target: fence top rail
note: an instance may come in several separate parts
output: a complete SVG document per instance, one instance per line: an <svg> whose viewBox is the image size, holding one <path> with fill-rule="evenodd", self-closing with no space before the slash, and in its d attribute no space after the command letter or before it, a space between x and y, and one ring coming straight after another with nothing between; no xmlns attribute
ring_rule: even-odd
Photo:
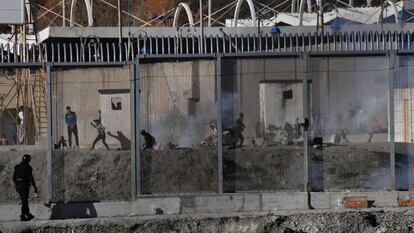
<svg viewBox="0 0 414 233"><path fill-rule="evenodd" d="M159 37L193 36L197 37L201 34L207 37L225 36L244 36L257 34L266 35L272 34L272 25L264 27L203 27L202 34L199 27L122 27L122 35L126 38L134 38L138 36ZM89 27L85 28L73 27L56 27L52 26L44 29L38 33L39 41L42 43L60 39L71 40L75 38L79 41L84 40L89 38L112 39L118 40L119 34L119 27ZM388 23L386 24L357 24L359 25L346 24L342 25L339 29L326 25L320 30L326 33L333 34L340 32L359 32L361 33L365 32L374 34L378 32L386 31L414 31L414 23L408 23L400 24ZM281 35L291 35L312 34L316 32L314 26L278 26Z"/></svg>
<svg viewBox="0 0 414 233"><path fill-rule="evenodd" d="M0 64L33 64L49 62L62 66L77 65L81 66L85 64L115 66L134 61L137 56L144 60L164 59L212 59L217 56L225 58L246 57L244 58L298 56L303 53L307 53L312 56L330 56L361 55L378 55L385 54L389 51L397 51L401 54L410 54L414 52L414 33L407 31L382 31L373 33L369 32L341 32L307 33L297 34L251 35L211 37L180 36L174 37L153 37L139 34L135 39L121 43L107 42L100 42L96 40L85 40L81 43L69 43L65 42L32 44L20 44L14 43L0 44Z"/></svg>

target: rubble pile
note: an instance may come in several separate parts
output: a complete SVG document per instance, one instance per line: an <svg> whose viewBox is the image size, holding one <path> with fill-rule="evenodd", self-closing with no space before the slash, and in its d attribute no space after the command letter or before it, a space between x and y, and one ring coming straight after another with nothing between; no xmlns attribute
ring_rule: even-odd
<svg viewBox="0 0 414 233"><path fill-rule="evenodd" d="M229 233L330 233L334 232L345 233L379 233L412 232L414 228L414 213L413 209L396 209L380 210L376 209L370 211L366 210L354 211L313 211L286 215L270 214L266 215L234 216L229 217L197 216L168 217L164 216L155 217L152 219L146 219L138 217L103 219L81 220L70 220L46 222L37 222L25 224L15 223L0 224L0 232L29 232L38 233L71 232L84 233L88 232L109 233L148 233L152 232L167 233L214 233L218 232Z"/></svg>

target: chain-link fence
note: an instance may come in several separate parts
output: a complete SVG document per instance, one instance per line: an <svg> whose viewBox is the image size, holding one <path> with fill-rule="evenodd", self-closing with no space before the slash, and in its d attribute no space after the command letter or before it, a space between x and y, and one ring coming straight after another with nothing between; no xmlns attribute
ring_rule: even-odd
<svg viewBox="0 0 414 233"><path fill-rule="evenodd" d="M190 61L188 62L170 62L141 65L140 86L140 115L139 122L141 137L141 194L204 193L212 193L217 191L217 142L217 103L214 61Z"/></svg>
<svg viewBox="0 0 414 233"><path fill-rule="evenodd" d="M119 68L91 68L69 69L54 69L52 73L52 113L53 147L52 161L53 201L92 201L131 200L130 150L131 146L130 115L130 83L128 66Z"/></svg>
<svg viewBox="0 0 414 233"><path fill-rule="evenodd" d="M140 195L170 195L212 193L302 191L307 187L312 191L378 190L409 190L413 187L412 130L412 56L400 54L309 54L293 53L264 57L256 56L188 57L173 61L160 57L156 59L142 58L139 65L132 63L115 67L52 67L49 86L46 82L47 72L39 71L37 77L28 75L28 83L32 82L32 101L29 94L26 113L33 115L29 123L33 129L33 145L21 147L2 144L0 148L0 185L4 191L0 195L0 202L16 201L17 197L11 178L14 166L25 152L33 155L32 164L41 195L40 202L48 199L48 187L52 201L108 201L133 200L134 186ZM17 120L19 109L15 102L8 112L2 107L0 134L8 140L10 128L19 131ZM10 80L10 88L15 84L15 73L0 76L2 81ZM47 118L51 119L51 142L47 144ZM50 105L51 113L47 114L47 91L50 87L51 93ZM131 98L131 87L135 81L138 88L135 98ZM47 145L51 146L51 167L47 168L48 150ZM132 69L140 71L131 77ZM139 161L134 168L135 157Z"/></svg>
<svg viewBox="0 0 414 233"><path fill-rule="evenodd" d="M392 67L392 71L395 75L392 83L393 87L394 127L396 147L395 148L396 187L401 190L410 190L414 187L413 170L413 163L414 147L412 146L413 140L413 94L413 79L412 74L414 61L412 56L408 55L404 56L395 57L394 64Z"/></svg>
<svg viewBox="0 0 414 233"><path fill-rule="evenodd" d="M316 179L311 179L312 188L318 190L335 190L382 189L389 189L390 163L388 112L389 74L389 57L371 57L359 56L357 57L319 57L311 58L309 68L309 75L311 80L312 92L311 96L312 104L310 119L311 125L310 129L313 148L310 148L311 177Z"/></svg>
<svg viewBox="0 0 414 233"><path fill-rule="evenodd" d="M223 61L222 92L223 152L224 192L242 192L288 190L301 190L303 186L303 146L300 145L299 120L303 118L302 63L301 59L295 58L277 58L275 59L232 59Z"/></svg>
<svg viewBox="0 0 414 233"><path fill-rule="evenodd" d="M47 201L47 190L48 186L47 179L47 159L46 155L47 151L46 147L37 145L42 141L40 135L46 132L42 125L46 119L42 117L43 112L46 105L44 98L41 93L46 87L42 86L44 74L40 69L5 68L0 70L0 184L1 188L0 197L0 203L14 202L20 199L17 193L12 179L15 165L21 162L24 154L30 154L33 172L36 176L38 190L41 196L36 199L33 195L29 198L31 202L42 202Z"/></svg>

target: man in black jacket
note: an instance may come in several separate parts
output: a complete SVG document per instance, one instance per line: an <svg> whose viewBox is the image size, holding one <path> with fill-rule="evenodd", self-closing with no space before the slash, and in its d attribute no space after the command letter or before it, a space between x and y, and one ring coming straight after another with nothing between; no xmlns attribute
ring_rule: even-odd
<svg viewBox="0 0 414 233"><path fill-rule="evenodd" d="M35 217L30 213L28 200L30 191L30 186L32 185L34 189L35 196L38 196L38 192L36 184L32 173L33 169L29 164L31 159L31 155L25 154L22 159L22 162L16 165L14 168L13 180L15 184L16 190L20 196L21 202L21 210L20 221L29 221Z"/></svg>

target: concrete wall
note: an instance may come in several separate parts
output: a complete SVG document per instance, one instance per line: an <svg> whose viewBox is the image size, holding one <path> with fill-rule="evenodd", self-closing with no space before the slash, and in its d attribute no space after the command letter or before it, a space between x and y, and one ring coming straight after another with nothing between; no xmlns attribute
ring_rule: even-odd
<svg viewBox="0 0 414 233"><path fill-rule="evenodd" d="M290 215L295 211L308 210L310 206L317 210L342 208L337 211L348 212L352 210L347 210L337 205L342 201L344 197L358 197L363 196L367 197L370 204L378 208L398 207L398 199L409 199L414 194L410 192L375 191L377 192L332 192L318 193L290 192L266 193L207 195L194 195L162 197L140 197L138 200L129 202L109 202L99 203L95 202L73 203L57 203L47 207L42 204L31 204L30 208L38 221L39 220L77 218L92 218L96 217L105 218L125 216L140 216L141 219L145 217L141 215L156 215L158 211L162 210L163 215L170 215L185 214L200 214L213 213L216 215L228 214L232 213L239 215L263 213L278 213ZM0 205L0 221L14 221L18 219L20 206L11 204L7 205ZM16 222L16 225L8 224L13 229L19 229L20 223Z"/></svg>

